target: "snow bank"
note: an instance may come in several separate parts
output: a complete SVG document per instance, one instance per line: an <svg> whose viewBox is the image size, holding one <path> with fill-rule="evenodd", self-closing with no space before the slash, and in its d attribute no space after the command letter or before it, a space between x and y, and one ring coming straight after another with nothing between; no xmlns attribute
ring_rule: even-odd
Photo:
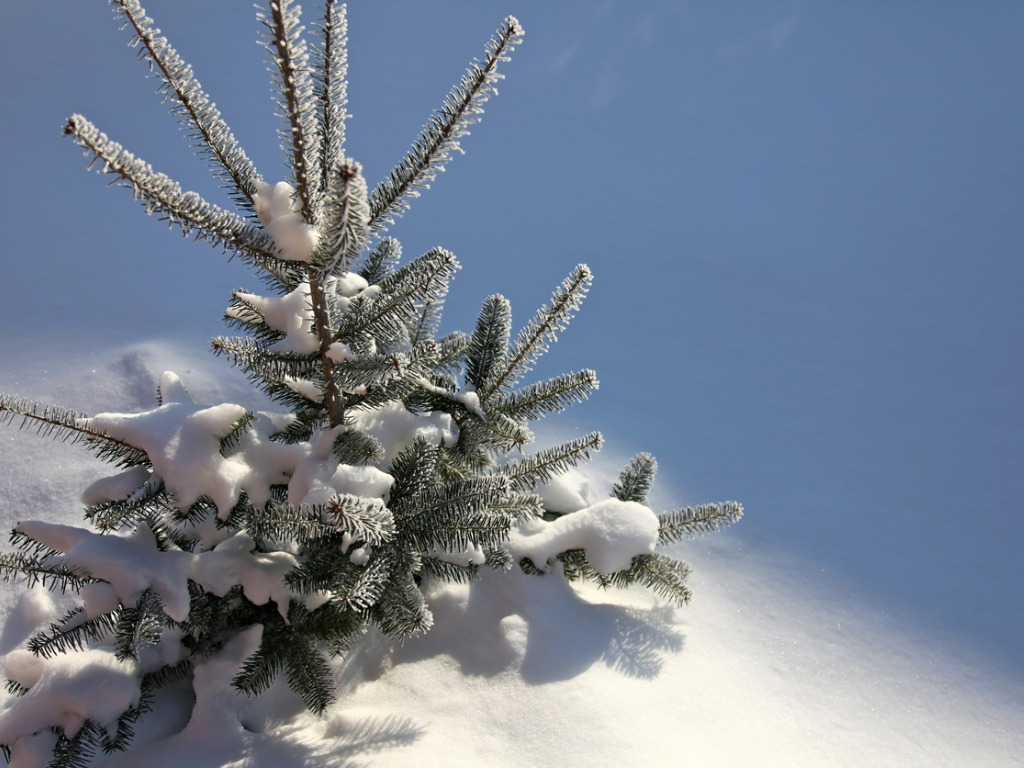
<svg viewBox="0 0 1024 768"><path fill-rule="evenodd" d="M942 646L942 639L857 599L848 584L831 582L804 560L789 559L743 538L741 529L672 553L694 562L695 601L685 610L668 609L645 591L609 592L567 586L554 568L544 577L488 572L478 583L430 588L428 599L436 621L433 631L393 649L372 636L336 667L340 699L320 719L304 713L286 686L276 686L263 699L249 699L230 690L230 680L259 637L245 632L217 659L197 670L194 689L173 693L142 726L137 753L99 758L97 765L210 768L268 768L283 765L396 768L443 759L447 768L545 764L554 758L565 768L642 764L670 768L685 762L715 768L745 765L786 768L1019 766L1024 749L1022 679ZM0 514L60 510L52 525L81 522L77 493L107 467L76 448L13 432L0 442ZM218 391L221 367L168 348L137 347L112 354L79 383L66 377L22 382L20 387L84 409L117 397L126 409L143 402L167 359L190 374L209 401L238 400L243 389ZM111 709L136 695L132 676L105 657L84 657L62 670L13 650L50 605L46 593L9 583L2 589L4 670L37 687L49 673L54 697L76 669L116 672L119 683L108 695ZM49 761L52 739L46 732L18 740L15 766L43 766ZM533 553L540 559L548 539L572 540L556 520L554 533L539 534ZM978 596L978 605L1007 598L996 590ZM106 694L91 691L90 707L107 707ZM13 698L0 690L3 711L14 717ZM584 509L594 502L573 482ZM62 710L48 694L48 713ZM123 569L144 566L127 560Z"/></svg>

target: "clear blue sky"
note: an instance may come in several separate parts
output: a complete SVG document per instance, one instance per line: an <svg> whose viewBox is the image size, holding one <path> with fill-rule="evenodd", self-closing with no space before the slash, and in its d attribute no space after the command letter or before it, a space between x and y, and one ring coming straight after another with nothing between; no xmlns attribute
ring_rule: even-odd
<svg viewBox="0 0 1024 768"><path fill-rule="evenodd" d="M965 633L963 642L1022 673L1011 652L1024 625L1018 596L1024 585L1024 406L1024 300L1024 151L1024 4L1017 2L740 2L472 0L433 3L381 0L350 3L350 151L374 183L400 158L428 115L507 13L518 15L528 32L499 96L448 171L393 231L411 255L444 244L464 263L448 304L447 327L468 329L487 294L504 292L522 323L575 263L585 260L597 274L591 299L540 373L593 367L603 382L598 396L562 423L604 430L618 453L652 450L683 503L737 498L749 513L738 532L754 551L794 554L894 614L940 632ZM147 221L123 190L109 191L60 132L65 116L79 111L156 166L217 202L227 202L186 146L101 0L56 3L4 0L5 44L0 49L4 277L0 285L1 353L10 360L23 347L66 334L88 346L165 337L201 345L222 330L218 320L231 288L257 286L244 269ZM264 57L250 0L150 0L145 6L188 60L267 179L283 177ZM973 596L995 589L1008 595L1003 609L971 612Z"/></svg>

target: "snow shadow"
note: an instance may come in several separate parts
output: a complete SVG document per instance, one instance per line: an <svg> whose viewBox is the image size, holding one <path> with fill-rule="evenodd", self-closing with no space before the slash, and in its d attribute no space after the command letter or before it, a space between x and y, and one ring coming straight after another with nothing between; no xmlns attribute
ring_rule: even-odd
<svg viewBox="0 0 1024 768"><path fill-rule="evenodd" d="M571 679L584 673L596 663L602 663L626 676L644 679L656 677L662 669L664 654L682 652L684 637L672 620L675 611L670 607L643 608L586 601L558 573L539 578L515 570L505 573L486 573L469 587L442 586L431 591L427 596L436 624L425 636L411 640L394 650L394 663L413 662L446 654L458 663L463 674L491 677L514 669L527 684L542 684Z"/></svg>
<svg viewBox="0 0 1024 768"><path fill-rule="evenodd" d="M424 728L416 724L412 719L390 715L386 717L367 717L353 722L353 717L342 715L335 715L328 722L323 735L332 742L331 754L342 759L378 753L383 751L413 745L424 733Z"/></svg>

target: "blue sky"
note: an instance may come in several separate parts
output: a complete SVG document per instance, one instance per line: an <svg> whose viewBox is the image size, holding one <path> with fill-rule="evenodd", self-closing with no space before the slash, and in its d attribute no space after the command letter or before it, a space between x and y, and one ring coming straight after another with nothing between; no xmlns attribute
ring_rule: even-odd
<svg viewBox="0 0 1024 768"><path fill-rule="evenodd" d="M384 1L350 3L350 151L374 184L401 157L428 115L506 14L517 14L528 32L498 97L447 172L393 230L411 256L443 244L464 263L449 300L446 327L468 329L487 294L505 293L522 323L577 261L588 262L597 276L589 302L537 373L595 367L603 384L596 398L559 421L568 428L603 429L617 453L654 452L680 504L734 498L745 502L749 515L736 532L750 552L803 560L820 577L848 585L850 594L1023 676L1015 648L1024 622L1016 595L1024 585L1022 346L1024 326L1024 160L1020 140L1024 103L1024 6L1019 3L726 3L481 0L434 3ZM148 221L122 190L108 191L59 131L66 116L79 110L111 136L214 202L227 202L176 130L103 1L52 4L5 0L8 33L0 57L5 276L0 285L1 352L6 360L66 338L85 351L114 343L167 338L199 345L222 330L218 319L231 289L257 286L243 268ZM151 0L145 6L188 60L267 179L283 176L264 56L249 1Z"/></svg>

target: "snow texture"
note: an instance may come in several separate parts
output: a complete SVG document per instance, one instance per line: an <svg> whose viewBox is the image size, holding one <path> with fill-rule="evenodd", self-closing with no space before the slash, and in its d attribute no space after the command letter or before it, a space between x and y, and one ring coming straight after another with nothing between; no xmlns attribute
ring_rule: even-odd
<svg viewBox="0 0 1024 768"><path fill-rule="evenodd" d="M530 519L513 531L507 548L516 561L526 557L542 570L557 554L571 550L584 550L591 566L598 572L605 575L629 569L634 556L653 553L658 540L659 522L654 512L642 504L611 499L606 499L576 512L564 515L550 522L538 519Z"/></svg>
<svg viewBox="0 0 1024 768"><path fill-rule="evenodd" d="M882 610L811 564L744 538L742 527L669 553L693 561L695 601L684 610L667 608L645 591L615 592L570 588L555 563L545 577L487 571L476 584L427 587L435 628L396 649L373 635L336 666L341 698L320 718L308 715L284 683L257 700L235 693L229 682L259 640L258 629L241 634L220 655L198 667L190 688L170 692L141 723L134 752L99 758L98 765L158 768L258 768L287 765L402 767L443 757L447 767L544 764L555 754L566 768L630 765L677 766L681 748L690 762L715 768L745 765L826 768L900 765L910 768L1009 768L1020 765L1024 689L1017 660L983 657L955 639ZM126 600L184 568L214 588L220 569L235 568L245 541L204 544L199 565L173 549L154 562L146 531L88 542L70 525L81 523L78 493L107 469L78 448L15 432L0 444L7 479L0 478L0 512L8 516L54 510L50 541L78 549L79 561L107 571ZM0 727L6 733L27 731L48 720L112 713L137 693L137 673L96 651L85 657L37 662L18 649L52 612L50 593L10 584L0 594L4 615L0 646L6 671L32 687L29 698L0 693ZM129 410L145 403L166 361L189 373L190 384L209 401L245 401L248 383L228 377L216 363L165 344L94 354L91 372L72 382L67 376L8 379L23 364L0 371L0 389L27 389L88 410L105 403ZM576 538L562 527L597 502L625 460L604 452L591 467L594 474L567 473L540 489L547 508L576 509L533 536L515 535L537 558ZM49 762L53 739L46 730L16 740L12 766L40 768ZM949 607L968 627L974 610L999 610L1004 592L977 593L972 607L952 602ZM271 576L283 561L240 577L250 592L276 601ZM285 427L283 415L257 411L260 417L235 448ZM315 439L295 454L252 453L271 471L298 464L319 442ZM118 591L97 584L84 590L90 614L110 606ZM93 673L115 680L111 689L88 687L87 709L77 710ZM133 483L124 478L97 486L99 495L120 495ZM452 426L410 421L442 440ZM388 480L374 474L365 493L382 493ZM820 548L814 536L793 529L792 540ZM879 558L862 551L864 568L885 569ZM903 555L912 565L921 552L909 543ZM646 515L626 513L631 528ZM174 609L174 591L161 596ZM173 660L173 647L156 649Z"/></svg>
<svg viewBox="0 0 1024 768"><path fill-rule="evenodd" d="M50 726L61 726L68 735L76 734L88 718L107 730L116 729L116 721L125 710L138 703L140 692L139 681L134 663L120 661L108 650L90 649L61 654L45 660L20 649L9 653L4 661L4 672L9 678L30 689L25 695L7 703L0 715L0 743L13 745L12 752L19 752L18 741Z"/></svg>
<svg viewBox="0 0 1024 768"><path fill-rule="evenodd" d="M318 241L318 234L315 228L305 222L295 204L295 190L286 182L279 182L272 186L265 182L258 180L256 192L253 198L254 207L261 222L279 249L281 258L289 261L309 263Z"/></svg>

